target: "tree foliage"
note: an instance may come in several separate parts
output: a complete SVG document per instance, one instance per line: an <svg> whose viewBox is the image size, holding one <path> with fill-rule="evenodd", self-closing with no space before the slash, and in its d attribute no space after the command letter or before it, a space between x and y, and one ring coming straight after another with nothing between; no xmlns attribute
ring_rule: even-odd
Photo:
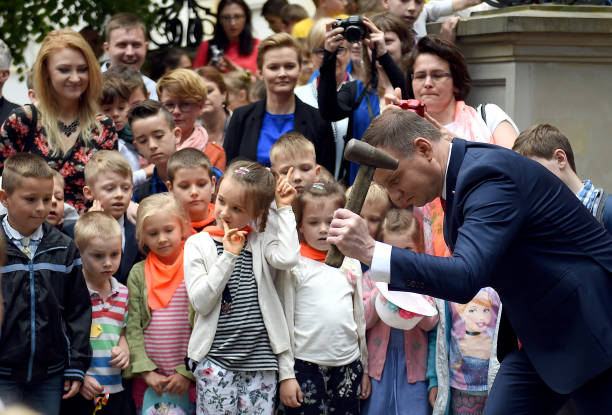
<svg viewBox="0 0 612 415"><path fill-rule="evenodd" d="M159 17L152 6L152 0L0 0L0 36L6 43L12 51L14 63L18 68L18 72L22 72L25 64L24 57L24 51L30 42L40 43L51 30L65 27L90 26L100 33L103 33L103 26L108 17L119 12L130 12L138 15L144 20L148 27L154 27Z"/></svg>

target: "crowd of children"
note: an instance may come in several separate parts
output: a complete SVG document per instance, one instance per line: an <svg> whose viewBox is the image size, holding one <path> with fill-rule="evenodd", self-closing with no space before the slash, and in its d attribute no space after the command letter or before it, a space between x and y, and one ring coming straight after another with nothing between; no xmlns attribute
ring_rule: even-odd
<svg viewBox="0 0 612 415"><path fill-rule="evenodd" d="M481 414L498 367L496 345L502 311L500 298L492 288L484 288L466 305L415 294L399 295L370 280L368 267L348 257L339 269L326 265L327 233L334 211L344 205L352 190L338 180L347 122L352 130L357 106L363 105L359 128L365 130L383 102L367 74L345 106L341 98L360 72L354 56L367 56L365 49L349 55L348 43L336 38L338 52L328 52L334 33L325 17L344 17L345 1L319 0L313 20L299 6L282 0L268 0L262 12L272 28L304 37L313 26L309 39L298 42L286 33L263 43L264 50L256 61L260 72L266 71L266 84L252 82L253 74L238 72L223 74L214 67L159 69L156 84L130 65L119 65L123 55L108 52L114 64L105 67L98 111L113 121L118 145L104 147L82 160L84 180L77 210L64 202L64 177L37 154L20 152L2 159L0 246L4 316L0 334L0 405L26 404L42 414L153 414L172 409L177 414L431 414ZM292 80L315 81L304 89L317 105L317 85L336 69L338 97L327 104L343 107L344 134L333 128L337 146L331 172L317 162L325 151L315 138L303 136L293 124L297 105L304 105L319 118L305 124L305 130L325 123L316 110L298 100L288 114L292 124L270 129L269 168L250 160L227 160L223 144L233 110L257 99L293 97L293 89L267 88L280 68L270 68L263 56L268 50L290 52ZM372 237L389 245L422 253L449 254L440 243L440 220L431 219L430 207L395 209L384 187L371 183L361 213ZM413 47L413 35L422 36L425 20L479 3L474 0L445 0L425 4L419 0L384 0L375 4L389 12L372 20L380 22L379 51L388 43L387 66L403 67L402 55ZM571 150L551 127L524 132L515 149L546 165L578 192L583 185L576 175ZM601 222L611 227L612 205L604 191L591 187L578 196ZM117 38L135 30L140 35L141 21L122 16L110 20L107 30ZM240 10L244 1L225 0L223 8ZM245 18L238 14L220 16L226 25ZM308 68L300 62L319 56L320 65ZM332 54L346 58L336 64L329 58Z"/></svg>

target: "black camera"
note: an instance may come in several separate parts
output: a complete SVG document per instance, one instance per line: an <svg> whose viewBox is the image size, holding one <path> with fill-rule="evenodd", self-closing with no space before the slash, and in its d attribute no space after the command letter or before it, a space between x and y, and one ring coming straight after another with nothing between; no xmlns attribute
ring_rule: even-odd
<svg viewBox="0 0 612 415"><path fill-rule="evenodd" d="M337 19L338 21L332 25L332 29L340 27L344 28L344 32L342 34L347 41L351 43L357 43L366 37L369 31L365 25L361 16L354 15L344 19Z"/></svg>

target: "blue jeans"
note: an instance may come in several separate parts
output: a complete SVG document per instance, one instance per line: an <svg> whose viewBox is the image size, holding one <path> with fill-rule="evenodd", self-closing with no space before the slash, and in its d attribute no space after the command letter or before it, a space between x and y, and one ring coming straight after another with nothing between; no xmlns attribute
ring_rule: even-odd
<svg viewBox="0 0 612 415"><path fill-rule="evenodd" d="M43 380L28 382L19 382L7 379L0 379L0 397L5 405L18 404L23 404L44 415L57 415L59 412L62 394L63 394L63 374L60 374Z"/></svg>

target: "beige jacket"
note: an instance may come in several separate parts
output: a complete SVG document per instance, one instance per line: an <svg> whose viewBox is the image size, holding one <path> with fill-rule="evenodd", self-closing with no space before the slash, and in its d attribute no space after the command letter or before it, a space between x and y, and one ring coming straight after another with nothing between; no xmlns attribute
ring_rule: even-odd
<svg viewBox="0 0 612 415"><path fill-rule="evenodd" d="M279 209L270 209L266 231L262 233L252 232L248 235L247 248L252 252L253 268L258 290L258 297L262 315L269 338L272 350L278 356L279 368L279 380L293 377L293 362L287 325L283 313L283 309L275 289L273 278L276 271L272 267L281 270L289 270L299 262L299 245L294 214L290 206ZM188 348L188 357L198 362L202 361L209 351L213 341L219 317L223 290L233 271L237 256L225 251L218 257L214 241L209 234L202 232L190 237L185 243L184 264L185 283L191 303L196 311L194 325Z"/></svg>

